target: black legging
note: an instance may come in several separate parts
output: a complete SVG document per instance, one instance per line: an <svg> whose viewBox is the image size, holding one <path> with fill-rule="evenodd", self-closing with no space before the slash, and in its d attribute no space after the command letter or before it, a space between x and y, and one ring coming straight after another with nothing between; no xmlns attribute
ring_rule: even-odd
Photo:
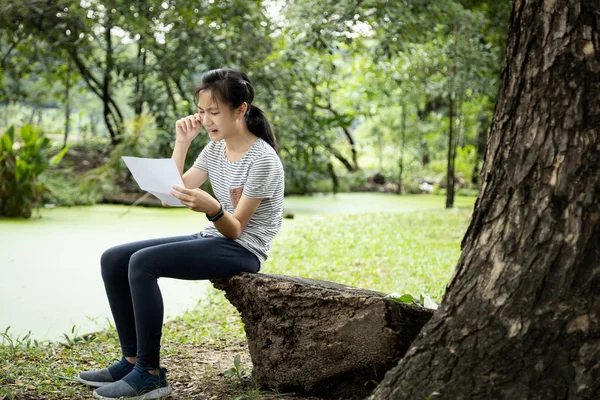
<svg viewBox="0 0 600 400"><path fill-rule="evenodd" d="M157 279L163 277L191 280L211 279L229 277L241 272L259 272L260 262L255 255L233 240L216 237L204 237L199 234L188 235L146 240L115 246L104 252L101 258L102 276L124 357L137 357L137 363L143 368L157 369L160 365L160 344L164 311L162 298Z"/></svg>

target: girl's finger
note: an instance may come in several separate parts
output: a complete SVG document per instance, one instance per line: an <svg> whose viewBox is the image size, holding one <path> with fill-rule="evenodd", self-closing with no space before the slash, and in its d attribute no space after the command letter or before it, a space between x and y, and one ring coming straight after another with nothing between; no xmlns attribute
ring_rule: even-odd
<svg viewBox="0 0 600 400"><path fill-rule="evenodd" d="M191 190L187 189L188 188L184 188L174 185L176 186L172 186L173 189L178 192L182 194L190 195L191 194Z"/></svg>
<svg viewBox="0 0 600 400"><path fill-rule="evenodd" d="M187 120L189 124L192 129L195 128L195 124L196 122L193 116L190 116L185 119Z"/></svg>
<svg viewBox="0 0 600 400"><path fill-rule="evenodd" d="M178 199L183 202L185 199L185 201L189 200L189 196L185 195L186 194L179 193L175 191L170 191L171 195L172 195Z"/></svg>

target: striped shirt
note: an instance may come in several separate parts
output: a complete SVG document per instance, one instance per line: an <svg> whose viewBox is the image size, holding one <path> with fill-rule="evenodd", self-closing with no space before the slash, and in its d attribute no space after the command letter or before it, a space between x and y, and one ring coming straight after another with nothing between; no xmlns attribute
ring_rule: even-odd
<svg viewBox="0 0 600 400"><path fill-rule="evenodd" d="M283 215L284 173L282 164L275 150L266 142L262 139L258 138L244 156L236 162L231 162L227 159L225 141L209 142L200 153L194 164L195 167L207 172L214 194L225 210L233 214L242 194L248 198L263 199L245 227L240 237L234 240L256 255L261 264L266 260L274 238L281 228ZM202 232L209 235L224 237L210 221Z"/></svg>

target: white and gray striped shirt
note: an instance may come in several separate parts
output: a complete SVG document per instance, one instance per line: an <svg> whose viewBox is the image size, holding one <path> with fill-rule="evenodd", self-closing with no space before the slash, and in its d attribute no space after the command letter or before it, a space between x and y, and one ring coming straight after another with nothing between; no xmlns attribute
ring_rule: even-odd
<svg viewBox="0 0 600 400"><path fill-rule="evenodd" d="M235 240L257 256L261 264L266 260L274 238L281 228L283 215L284 175L283 167L275 150L266 142L262 139L258 138L241 160L231 163L226 156L225 141L209 142L204 148L193 165L207 172L214 194L225 210L233 214L241 195L251 198L258 198L263 199L245 227L240 238ZM210 235L224 237L211 222L201 231Z"/></svg>

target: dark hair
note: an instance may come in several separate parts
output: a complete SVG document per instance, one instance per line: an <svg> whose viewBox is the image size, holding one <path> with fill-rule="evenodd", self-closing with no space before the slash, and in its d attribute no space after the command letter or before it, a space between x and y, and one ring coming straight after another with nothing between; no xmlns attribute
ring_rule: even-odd
<svg viewBox="0 0 600 400"><path fill-rule="evenodd" d="M277 150L275 137L271 127L263 111L251 103L254 99L255 91L247 75L242 72L227 68L222 68L209 71L204 74L200 84L193 96L197 105L200 92L204 90L210 90L213 96L217 99L227 104L234 109L246 102L248 106L245 117L249 131L258 137L263 139L276 150Z"/></svg>

